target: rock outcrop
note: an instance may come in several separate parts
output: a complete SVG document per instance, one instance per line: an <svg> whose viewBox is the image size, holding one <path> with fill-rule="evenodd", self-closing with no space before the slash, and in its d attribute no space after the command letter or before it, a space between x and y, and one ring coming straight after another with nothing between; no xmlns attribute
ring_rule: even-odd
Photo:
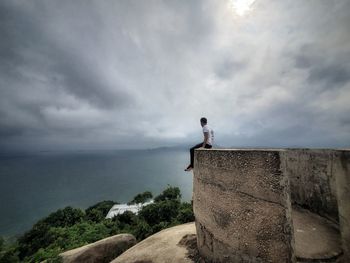
<svg viewBox="0 0 350 263"><path fill-rule="evenodd" d="M136 240L134 236L130 234L117 234L119 235L112 236L87 245L85 246L70 250L60 254L63 260L63 263L105 263L109 262L121 254L126 250L136 244Z"/></svg>
<svg viewBox="0 0 350 263"><path fill-rule="evenodd" d="M185 224L169 228L161 231L147 238L126 251L110 263L163 263L167 262L178 263L190 263L195 262L194 258L196 257L196 231L194 223Z"/></svg>

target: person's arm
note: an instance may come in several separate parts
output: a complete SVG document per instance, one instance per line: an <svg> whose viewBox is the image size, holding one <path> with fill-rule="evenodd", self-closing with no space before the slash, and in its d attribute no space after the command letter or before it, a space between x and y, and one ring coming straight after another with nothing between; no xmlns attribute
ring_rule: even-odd
<svg viewBox="0 0 350 263"><path fill-rule="evenodd" d="M204 139L202 147L206 147L205 146L207 143L209 139L209 132L203 132L204 136Z"/></svg>

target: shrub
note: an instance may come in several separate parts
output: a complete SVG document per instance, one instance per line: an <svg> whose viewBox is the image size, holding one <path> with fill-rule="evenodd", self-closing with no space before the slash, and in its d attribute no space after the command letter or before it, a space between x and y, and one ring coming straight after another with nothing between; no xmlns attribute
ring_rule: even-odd
<svg viewBox="0 0 350 263"><path fill-rule="evenodd" d="M166 200L164 201L160 201L156 203L148 205L142 208L140 212L139 213L140 217L142 218L151 226L158 224L161 222L171 222L173 218L177 216L180 203L178 200Z"/></svg>
<svg viewBox="0 0 350 263"><path fill-rule="evenodd" d="M62 262L61 256L60 258L58 255L59 253L63 252L63 250L59 248L48 248L46 249L40 248L36 253L31 256L26 258L26 262L41 262L45 260L47 260L47 263L57 263Z"/></svg>
<svg viewBox="0 0 350 263"><path fill-rule="evenodd" d="M149 191L147 191L140 194L137 194L133 199L133 200L128 203L129 205L132 204L144 203L149 200L153 197L152 193Z"/></svg>
<svg viewBox="0 0 350 263"><path fill-rule="evenodd" d="M136 238L139 241L144 239L151 235L153 233L152 230L152 229L147 222L143 220L139 220L137 224L133 229L132 233Z"/></svg>
<svg viewBox="0 0 350 263"><path fill-rule="evenodd" d="M46 224L53 227L64 227L71 226L75 224L83 221L85 216L84 212L80 209L73 208L69 206L65 208L57 210L56 212L52 213L41 221L38 222L41 223Z"/></svg>
<svg viewBox="0 0 350 263"><path fill-rule="evenodd" d="M180 201L181 197L181 193L179 188L178 187L174 187L168 186L161 194L155 197L154 201L157 202L169 200L176 200Z"/></svg>
<svg viewBox="0 0 350 263"><path fill-rule="evenodd" d="M29 262L40 262L47 259L47 263L55 263L60 262L60 258L58 254L64 251L76 248L119 233L132 233L139 241L165 228L194 220L192 205L188 203L181 203L181 194L179 188L169 186L159 195L155 199L154 203L144 207L140 211L138 215L128 211L118 215L111 219L105 219L105 215L116 202L110 201L106 201L100 202L88 208L84 211L68 207L58 210L47 217L38 221L31 229L18 239L18 243L16 243L11 247L7 246L2 238L0 238L0 263ZM151 192L145 192L135 196L132 202L137 202L142 201L151 196Z"/></svg>
<svg viewBox="0 0 350 263"><path fill-rule="evenodd" d="M196 219L195 218L193 211L192 205L189 203L182 203L180 206L178 215L177 215L176 219L179 223L184 224L182 223L192 222Z"/></svg>
<svg viewBox="0 0 350 263"><path fill-rule="evenodd" d="M75 209L71 207L65 207L67 208L57 210L56 212L52 213L47 217L43 219L38 221L31 229L18 239L19 245L18 247L19 251L19 255L20 259L33 255L37 251L41 248L45 248L55 241L55 237L50 230L52 226L53 227L66 227L73 226L74 224L82 222L84 218L84 212L79 209Z"/></svg>
<svg viewBox="0 0 350 263"><path fill-rule="evenodd" d="M20 261L15 251L9 250L11 251L7 251L2 255L0 257L0 263L19 263Z"/></svg>
<svg viewBox="0 0 350 263"><path fill-rule="evenodd" d="M16 263L20 262L19 258L18 257L17 244L15 241L14 243L7 241L9 240L5 241L1 236L0 239L0 263Z"/></svg>
<svg viewBox="0 0 350 263"><path fill-rule="evenodd" d="M103 220L107 214L114 204L118 204L118 203L113 201L107 200L109 201L103 201L96 204L90 207L85 210L86 216L85 215L86 220L89 220L93 222L99 222Z"/></svg>
<svg viewBox="0 0 350 263"><path fill-rule="evenodd" d="M4 242L5 242L3 238L3 237L0 236L0 256L1 254L1 253L4 247Z"/></svg>
<svg viewBox="0 0 350 263"><path fill-rule="evenodd" d="M129 211L125 211L124 213L116 215L113 219L115 221L122 227L125 225L135 225L137 222L137 217L133 212Z"/></svg>

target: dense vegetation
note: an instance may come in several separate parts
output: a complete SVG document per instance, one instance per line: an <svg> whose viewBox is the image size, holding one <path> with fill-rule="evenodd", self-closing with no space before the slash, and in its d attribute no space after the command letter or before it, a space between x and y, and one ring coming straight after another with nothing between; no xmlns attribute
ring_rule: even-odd
<svg viewBox="0 0 350 263"><path fill-rule="evenodd" d="M128 203L129 205L133 204L144 203L146 202L153 197L152 193L150 191L146 191L146 192L138 194L133 198L133 200Z"/></svg>
<svg viewBox="0 0 350 263"><path fill-rule="evenodd" d="M191 204L189 203L181 202L181 194L179 188L170 186L159 195L154 198L154 203L142 208L138 215L128 212L118 215L111 219L104 219L110 209L117 202L109 201L104 201L96 204L84 210L68 207L60 209L35 223L31 229L25 233L14 242L6 242L0 236L0 263L25 262L40 262L46 259L49 262L60 262L58 254L64 251L85 245L115 234L122 233L132 233L139 241L165 228L188 222L194 221L194 217ZM137 195L129 202L130 204L144 202L152 198L152 194L148 191Z"/></svg>

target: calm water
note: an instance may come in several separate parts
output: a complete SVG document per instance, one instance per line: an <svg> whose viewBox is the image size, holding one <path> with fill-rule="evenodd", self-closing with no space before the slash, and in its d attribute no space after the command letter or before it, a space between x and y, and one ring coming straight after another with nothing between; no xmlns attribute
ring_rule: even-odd
<svg viewBox="0 0 350 263"><path fill-rule="evenodd" d="M60 208L71 206L84 209L100 201L107 200L113 200L121 203L129 201L138 193L148 190L156 195L166 188L167 184L180 187L184 201L190 201L192 194L192 173L187 173L183 171L189 160L189 153L185 150L145 150L65 153L43 153L32 155L0 156L0 235L5 236L20 234L29 228L39 219Z"/></svg>

